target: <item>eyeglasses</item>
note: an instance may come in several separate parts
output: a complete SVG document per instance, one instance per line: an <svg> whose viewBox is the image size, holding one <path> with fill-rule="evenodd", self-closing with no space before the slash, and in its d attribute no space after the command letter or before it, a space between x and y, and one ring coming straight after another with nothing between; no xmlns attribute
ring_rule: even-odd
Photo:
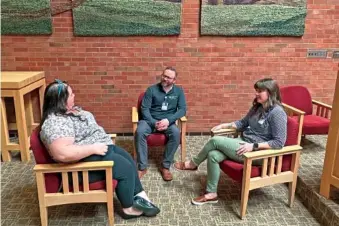
<svg viewBox="0 0 339 226"><path fill-rule="evenodd" d="M174 77L172 78L164 74L160 75L164 78L168 79L169 80L174 80L176 78Z"/></svg>
<svg viewBox="0 0 339 226"><path fill-rule="evenodd" d="M59 97L63 87L65 85L64 82L58 79L54 79L56 80L54 81L58 83L58 97Z"/></svg>

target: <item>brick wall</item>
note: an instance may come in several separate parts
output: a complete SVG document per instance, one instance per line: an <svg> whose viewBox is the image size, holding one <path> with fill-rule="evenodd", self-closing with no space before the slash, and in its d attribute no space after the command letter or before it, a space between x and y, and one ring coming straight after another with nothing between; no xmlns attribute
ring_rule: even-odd
<svg viewBox="0 0 339 226"><path fill-rule="evenodd" d="M73 37L72 14L67 12L53 17L53 34L49 36L2 36L2 70L40 70L45 71L48 83L55 78L67 80L72 84L75 91L77 104L93 112L99 122L109 132L131 132L131 107L135 105L138 94L157 81L157 77L165 66L172 65L176 67L179 73L177 83L184 87L188 104L188 132L207 131L214 125L223 121L231 121L239 118L247 111L253 98L253 82L266 76L270 76L278 80L281 85L300 84L307 86L315 98L331 104L339 61L331 58L323 59L309 59L305 57L308 48L317 49L339 49L339 0L308 0L308 11L305 34L302 38L284 37L199 37L199 0L184 0L182 10L182 26L181 35L177 37ZM66 2L69 0L59 0L52 3Z"/></svg>

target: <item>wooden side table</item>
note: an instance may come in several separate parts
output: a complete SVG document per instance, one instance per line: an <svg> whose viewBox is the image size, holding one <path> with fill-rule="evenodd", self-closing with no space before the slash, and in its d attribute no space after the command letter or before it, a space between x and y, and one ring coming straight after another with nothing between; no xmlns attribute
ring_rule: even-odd
<svg viewBox="0 0 339 226"><path fill-rule="evenodd" d="M330 196L330 192L332 187L339 189L339 131L339 70L336 81L335 92L333 100L332 110L330 124L326 148L326 150L322 174L320 188L320 194L329 200Z"/></svg>
<svg viewBox="0 0 339 226"><path fill-rule="evenodd" d="M39 89L40 110L42 110L44 91L46 86L45 81L44 72L24 72L14 71L12 72L1 72L1 148L1 152L3 161L10 161L11 159L10 151L16 150L20 150L21 156L21 160L26 162L30 161L29 146L29 142L28 137L32 131L38 124L34 123L32 102L30 93L35 89ZM12 128L16 128L18 132L19 144L11 143L9 139L9 127L7 119L5 101L5 97L10 97L14 99L14 103L16 123Z"/></svg>

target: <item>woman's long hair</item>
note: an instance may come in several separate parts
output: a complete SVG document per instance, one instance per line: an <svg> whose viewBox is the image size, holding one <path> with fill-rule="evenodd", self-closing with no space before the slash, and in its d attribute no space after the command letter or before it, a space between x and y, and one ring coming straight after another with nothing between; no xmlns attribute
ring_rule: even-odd
<svg viewBox="0 0 339 226"><path fill-rule="evenodd" d="M265 79L258 80L254 85L254 89L259 90L266 90L268 93L268 99L264 105L263 107L261 103L258 103L256 97L253 101L253 108L254 112L261 111L259 115L261 116L264 112L270 110L273 106L277 105L281 106L281 99L280 90L278 85L276 81L270 78L263 78ZM262 108L259 107L262 106Z"/></svg>
<svg viewBox="0 0 339 226"><path fill-rule="evenodd" d="M50 83L46 88L44 94L44 99L42 117L40 124L40 128L41 127L46 119L50 114L65 115L67 111L67 102L69 95L68 90L68 86L67 82L63 81L57 81Z"/></svg>

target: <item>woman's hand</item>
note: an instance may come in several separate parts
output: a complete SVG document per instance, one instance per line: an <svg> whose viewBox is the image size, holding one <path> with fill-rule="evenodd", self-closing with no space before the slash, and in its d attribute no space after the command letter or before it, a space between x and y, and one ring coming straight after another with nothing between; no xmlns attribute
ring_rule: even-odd
<svg viewBox="0 0 339 226"><path fill-rule="evenodd" d="M230 128L231 124L229 123L224 123L219 125L218 125L212 128L211 130L212 132L217 131L223 129L225 129Z"/></svg>
<svg viewBox="0 0 339 226"><path fill-rule="evenodd" d="M95 143L94 145L93 143L93 148L94 152L93 154L104 156L107 152L108 150L108 146L105 144L99 143Z"/></svg>
<svg viewBox="0 0 339 226"><path fill-rule="evenodd" d="M243 155L244 153L253 151L253 143L248 143L243 142L239 143L241 144L238 150L237 151L237 155Z"/></svg>

